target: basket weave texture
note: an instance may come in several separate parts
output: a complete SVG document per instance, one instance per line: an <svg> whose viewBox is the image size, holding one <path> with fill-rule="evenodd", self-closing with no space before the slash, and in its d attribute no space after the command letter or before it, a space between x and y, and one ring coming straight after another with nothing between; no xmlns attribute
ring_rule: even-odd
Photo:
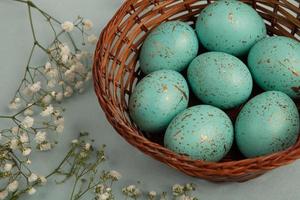
<svg viewBox="0 0 300 200"><path fill-rule="evenodd" d="M196 161L192 160L187 157L175 154L161 145L162 138L152 138L151 140L139 130L131 120L128 114L128 99L137 81L142 77L139 67L138 57L140 48L145 38L150 31L164 21L173 20L180 20L185 21L193 26L199 13L208 5L214 1L209 0L127 0L121 7L107 25L102 32L95 51L93 68L94 88L100 104L108 120L120 135L124 138L131 144L146 154L166 164L183 172L188 175L218 182L229 181L245 181L253 178L273 169L290 163L300 158L300 138L296 145L284 151L270 155L261 157L248 159L241 157L235 147L225 159L218 163L205 162L200 160ZM300 8L299 3L293 0L244 0L242 1L250 5L264 18L268 31L268 35L283 35L300 40ZM238 111L234 110L229 113L233 118L237 115ZM298 109L300 104L297 103Z"/></svg>

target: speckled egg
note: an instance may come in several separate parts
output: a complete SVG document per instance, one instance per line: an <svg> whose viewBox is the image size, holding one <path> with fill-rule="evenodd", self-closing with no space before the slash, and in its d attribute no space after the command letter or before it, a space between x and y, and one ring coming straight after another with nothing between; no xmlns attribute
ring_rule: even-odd
<svg viewBox="0 0 300 200"><path fill-rule="evenodd" d="M187 108L189 97L189 92L187 83L183 76L179 73L175 71L167 70L161 70L152 73L148 75L139 82L130 97L129 104L129 112L132 119L137 125L141 130L148 132L159 132L165 130L168 125L175 116L180 112Z"/></svg>
<svg viewBox="0 0 300 200"><path fill-rule="evenodd" d="M281 91L287 94L293 98L300 98L300 43L295 40L286 37L280 36L273 36L265 39L257 43L251 50L248 57L248 65L254 79L260 87L261 86L264 90L270 91L271 90Z"/></svg>
<svg viewBox="0 0 300 200"><path fill-rule="evenodd" d="M239 1L233 0L220 0L206 7L200 14L197 20L196 29L199 38L204 47L211 51L219 51L228 53L237 56L245 55L256 42L266 37L266 27L263 20L257 12L252 8L246 4Z"/></svg>
<svg viewBox="0 0 300 200"><path fill-rule="evenodd" d="M160 25L149 34L145 40L141 50L140 57L140 62L141 70L146 74L159 70L165 69L179 71L179 72L185 69L192 60L196 57L198 52L199 44L195 31L186 23L179 21L169 21L171 22L166 22Z"/></svg>
<svg viewBox="0 0 300 200"><path fill-rule="evenodd" d="M223 109L227 109L236 107L240 105L246 101L249 97L252 91L253 83L251 75L246 65L242 61L235 57L226 53L218 52L210 52L202 54L193 60L188 69L188 79L191 87L194 93L200 100L206 104L213 105Z"/></svg>
<svg viewBox="0 0 300 200"><path fill-rule="evenodd" d="M295 144L298 137L299 129L299 116L297 108L295 104L289 96L281 92L275 91L270 91L261 94L253 98L246 104L237 117L235 128L235 136L237 144L242 154L248 157L255 157L269 154L283 150Z"/></svg>
<svg viewBox="0 0 300 200"><path fill-rule="evenodd" d="M165 146L175 152L189 157L196 160L202 160L216 162L222 159L229 151L232 145L234 134L232 122L226 114L221 110L215 107L208 105L199 105L187 109L175 117L170 124L167 129L164 140Z"/></svg>

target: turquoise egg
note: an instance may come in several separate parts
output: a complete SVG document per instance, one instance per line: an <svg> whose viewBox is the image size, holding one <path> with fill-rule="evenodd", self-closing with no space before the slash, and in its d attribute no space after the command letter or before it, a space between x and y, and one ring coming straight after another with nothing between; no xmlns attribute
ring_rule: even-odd
<svg viewBox="0 0 300 200"><path fill-rule="evenodd" d="M299 131L299 116L297 108L295 104L289 96L281 92L275 91L269 91L256 96L247 103L238 115L235 126L235 136L237 144L242 154L248 157L253 157L262 156L284 150L296 143Z"/></svg>
<svg viewBox="0 0 300 200"><path fill-rule="evenodd" d="M183 76L179 73L175 71L167 70L162 70L151 73L144 78L138 83L130 97L129 104L129 112L132 119L141 130L148 132L159 132L165 130L169 123L176 115L182 111L187 108L188 104L189 96L189 92L187 83Z"/></svg>
<svg viewBox="0 0 300 200"><path fill-rule="evenodd" d="M186 23L179 21L169 21L171 22L166 22L160 25L149 34L145 40L141 50L140 57L140 66L142 71L146 74L159 70L165 69L174 70L179 72L185 69L195 56L196 57L198 52L199 44L195 31Z"/></svg>
<svg viewBox="0 0 300 200"><path fill-rule="evenodd" d="M229 151L232 145L234 136L233 126L231 121L227 115L221 110L215 107L208 105L199 105L187 109L175 117L167 128L164 139L165 146L176 153L188 156L192 159L216 162L222 159Z"/></svg>
<svg viewBox="0 0 300 200"><path fill-rule="evenodd" d="M257 43L250 51L248 58L248 65L254 79L261 88L268 91L272 90L281 91L293 98L300 98L300 43L295 40L286 37L280 36L273 36L265 39Z"/></svg>
<svg viewBox="0 0 300 200"><path fill-rule="evenodd" d="M263 20L257 12L251 7L241 2L233 0L220 0L206 7L200 14L197 20L196 26L196 30L199 38L204 47L211 51L219 51L228 53L237 56L241 56L247 54L251 47L258 41L266 37L267 33L266 31L266 27Z"/></svg>
<svg viewBox="0 0 300 200"><path fill-rule="evenodd" d="M191 87L194 93L200 100L206 104L213 105L223 109L227 109L236 107L240 105L246 101L249 97L252 91L253 83L251 75L246 65L241 61L237 58L233 56L226 53L218 52L210 52L202 54L193 60L188 69L188 79Z"/></svg>

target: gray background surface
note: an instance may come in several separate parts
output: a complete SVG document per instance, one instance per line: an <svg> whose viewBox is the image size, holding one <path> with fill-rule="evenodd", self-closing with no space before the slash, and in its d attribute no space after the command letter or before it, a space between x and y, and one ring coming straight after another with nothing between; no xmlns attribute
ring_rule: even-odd
<svg viewBox="0 0 300 200"><path fill-rule="evenodd" d="M108 167L119 171L124 175L120 185L135 183L137 179L142 182L141 187L151 190L155 190L159 191L168 189L171 184L178 183L195 182L199 188L197 195L202 200L280 200L296 200L300 198L300 161L288 166L280 168L253 180L243 183L228 183L216 184L197 179L191 178L164 165L146 156L126 143L113 129L106 120L103 113L99 107L98 103L92 89L89 89L86 93L65 102L64 105L67 109L65 114L66 124L66 130L63 136L60 137L60 142L56 149L51 153L38 154L33 158L34 162L33 166L40 174L47 174L48 171L58 164L67 148L67 143L76 136L79 131L84 130L89 131L98 144L108 144L107 153L109 157ZM8 0L0 0L0 7L0 93L0 113L7 112L6 106L13 94L22 76L25 62L28 56L31 44L31 35L27 18L27 11L24 5ZM79 14L87 18L92 19L95 25L95 34L99 34L101 30L106 23L112 16L121 4L121 0L41 0L36 3L61 20L72 20ZM38 190L37 194L31 197L27 196L23 199L37 199L51 200L56 199L60 200L69 199L70 190L71 184L59 185L49 183L45 188ZM44 23L40 20L36 20L35 24ZM124 199L118 194L117 200ZM43 37L47 38L47 34L42 32ZM37 58L41 61L46 58Z"/></svg>

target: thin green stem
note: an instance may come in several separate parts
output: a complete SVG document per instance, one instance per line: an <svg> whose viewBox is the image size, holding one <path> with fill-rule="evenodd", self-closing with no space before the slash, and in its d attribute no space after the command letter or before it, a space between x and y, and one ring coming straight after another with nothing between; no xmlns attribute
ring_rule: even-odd
<svg viewBox="0 0 300 200"><path fill-rule="evenodd" d="M8 116L0 115L0 118L3 119L12 119L13 117L12 116Z"/></svg>
<svg viewBox="0 0 300 200"><path fill-rule="evenodd" d="M21 110L12 116L14 118L25 111L26 110L30 108L36 104L37 103L34 103L30 105Z"/></svg>
<svg viewBox="0 0 300 200"><path fill-rule="evenodd" d="M31 7L28 3L28 9L29 17L30 25L33 37L35 43L37 40L37 38L36 37L34 28L33 23L31 9Z"/></svg>
<svg viewBox="0 0 300 200"><path fill-rule="evenodd" d="M77 177L73 186L71 195L70 200L73 200L73 198L77 184L79 180Z"/></svg>
<svg viewBox="0 0 300 200"><path fill-rule="evenodd" d="M56 172L60 170L61 166L62 167L72 154L74 150L74 148L72 148L67 154L65 157L54 171L53 169L53 172L52 172L45 177L48 178L55 174L56 174Z"/></svg>

